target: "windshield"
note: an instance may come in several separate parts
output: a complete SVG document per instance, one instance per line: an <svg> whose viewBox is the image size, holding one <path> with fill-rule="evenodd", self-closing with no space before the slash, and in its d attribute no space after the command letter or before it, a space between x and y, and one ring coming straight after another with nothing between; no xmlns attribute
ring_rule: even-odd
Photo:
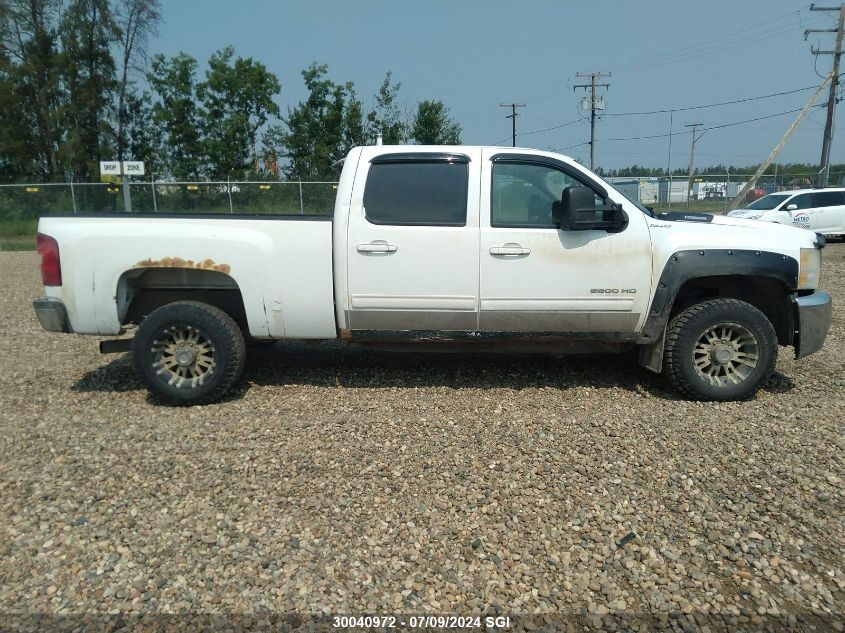
<svg viewBox="0 0 845 633"><path fill-rule="evenodd" d="M747 208L754 210L771 210L775 208L791 196L791 194L773 194L771 195L767 195L748 205Z"/></svg>

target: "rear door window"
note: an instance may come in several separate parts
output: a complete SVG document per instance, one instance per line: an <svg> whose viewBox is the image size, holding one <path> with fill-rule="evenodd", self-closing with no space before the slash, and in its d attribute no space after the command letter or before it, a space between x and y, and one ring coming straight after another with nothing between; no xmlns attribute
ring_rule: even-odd
<svg viewBox="0 0 845 633"><path fill-rule="evenodd" d="M815 206L823 207L838 206L845 204L844 196L845 198L845 193L838 191L822 191L815 194L816 199Z"/></svg>
<svg viewBox="0 0 845 633"><path fill-rule="evenodd" d="M466 226L467 214L468 178L468 159L453 159L433 160L404 158L400 155L388 155L373 160L365 183L364 206L367 220L373 224L394 225Z"/></svg>

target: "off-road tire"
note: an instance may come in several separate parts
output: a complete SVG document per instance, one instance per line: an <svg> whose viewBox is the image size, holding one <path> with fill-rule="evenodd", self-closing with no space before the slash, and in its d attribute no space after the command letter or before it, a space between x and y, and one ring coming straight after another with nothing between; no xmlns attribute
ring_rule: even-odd
<svg viewBox="0 0 845 633"><path fill-rule="evenodd" d="M237 382L243 371L246 353L243 335L239 327L229 315L217 308L204 303L192 301L179 301L162 306L154 311L142 321L132 342L132 351L135 370L150 392L166 404L181 406L204 404L218 400ZM182 368L172 360L177 357L170 352L180 346L190 347L196 359L190 366ZM197 345L191 346L192 337L197 337Z"/></svg>
<svg viewBox="0 0 845 633"><path fill-rule="evenodd" d="M773 371L777 355L777 336L771 323L761 311L746 302L734 299L718 298L693 305L676 315L668 325L664 350L664 374L671 384L681 395L694 400L741 400L749 397L767 382ZM753 352L740 352L743 358L735 363L756 362L753 368L745 364L735 366L748 374L735 384L731 381L739 377L724 379L725 384L710 384L707 372L702 370L700 364L712 363L704 369L716 368L716 361L711 361L703 351L706 337L710 332L718 332L721 326L736 329L738 341L751 340L744 334L751 334L755 344L747 344L741 349L757 351ZM736 345L721 345L725 349L734 349ZM717 345L722 341L715 341L716 345L711 344L715 354Z"/></svg>

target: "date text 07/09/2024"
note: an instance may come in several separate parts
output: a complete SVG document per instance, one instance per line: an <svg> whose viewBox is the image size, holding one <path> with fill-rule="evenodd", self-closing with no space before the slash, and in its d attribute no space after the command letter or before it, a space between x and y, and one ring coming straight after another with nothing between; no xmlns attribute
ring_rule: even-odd
<svg viewBox="0 0 845 633"><path fill-rule="evenodd" d="M511 621L509 616L416 616L399 617L393 616L333 616L332 621L332 627L345 629L352 628L421 628L476 629L493 630L497 629L506 630L511 629Z"/></svg>

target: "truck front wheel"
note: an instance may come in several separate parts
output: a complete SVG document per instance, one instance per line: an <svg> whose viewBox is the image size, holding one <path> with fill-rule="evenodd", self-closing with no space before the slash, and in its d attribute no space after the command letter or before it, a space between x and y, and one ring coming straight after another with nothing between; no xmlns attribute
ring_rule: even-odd
<svg viewBox="0 0 845 633"><path fill-rule="evenodd" d="M174 405L187 405L204 404L218 399L235 384L243 371L245 356L245 344L240 328L229 315L217 308L200 302L182 301L165 305L155 310L142 321L132 342L133 359L136 371L149 390L164 402Z"/></svg>
<svg viewBox="0 0 845 633"><path fill-rule="evenodd" d="M673 318L667 330L664 357L664 373L675 389L685 396L698 400L739 400L753 395L770 377L776 361L777 339L773 326L764 314L754 306L740 300L721 298L707 301L691 306Z"/></svg>

